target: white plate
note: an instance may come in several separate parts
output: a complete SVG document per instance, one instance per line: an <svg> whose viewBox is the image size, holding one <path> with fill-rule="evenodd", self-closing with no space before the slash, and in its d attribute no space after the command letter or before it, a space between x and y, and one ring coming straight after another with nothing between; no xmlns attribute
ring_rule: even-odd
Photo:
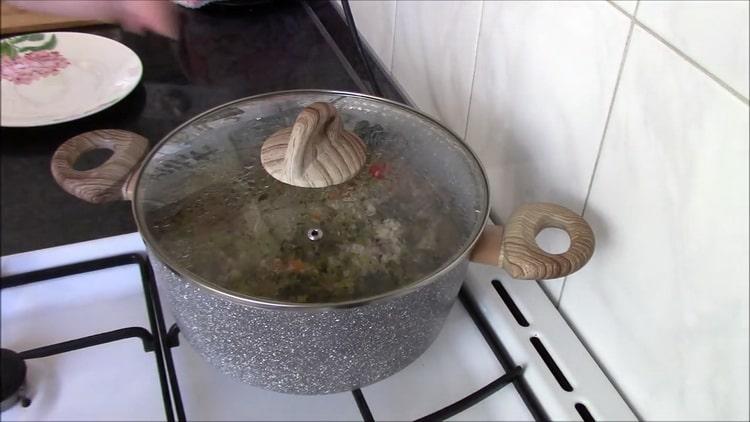
<svg viewBox="0 0 750 422"><path fill-rule="evenodd" d="M71 121L93 114L113 105L128 95L137 85L142 75L142 62L131 49L111 39L86 33L62 32L49 32L2 39L2 98L1 125L5 127L31 127ZM9 42L15 49L15 58L9 50ZM22 37L31 37L23 41Z"/></svg>

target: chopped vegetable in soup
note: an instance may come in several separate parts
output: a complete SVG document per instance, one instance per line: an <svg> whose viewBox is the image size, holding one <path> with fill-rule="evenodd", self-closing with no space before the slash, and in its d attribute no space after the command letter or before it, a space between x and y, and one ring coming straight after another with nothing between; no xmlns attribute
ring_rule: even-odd
<svg viewBox="0 0 750 422"><path fill-rule="evenodd" d="M227 174L209 186L161 210L152 227L152 231L161 248L191 272L230 291L254 297L297 303L339 302L377 295L415 282L436 271L449 261L466 240L466 235L447 214L445 194L432 186L427 172L420 173L389 148L378 148L383 136L382 128L370 126L365 123L357 125L358 133L368 145L368 163L355 178L343 184L324 188L298 188L275 181L255 160L236 174Z"/></svg>

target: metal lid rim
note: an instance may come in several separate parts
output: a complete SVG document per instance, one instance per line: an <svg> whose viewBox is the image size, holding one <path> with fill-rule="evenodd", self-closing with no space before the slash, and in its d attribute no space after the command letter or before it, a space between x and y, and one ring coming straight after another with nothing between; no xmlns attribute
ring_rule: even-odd
<svg viewBox="0 0 750 422"><path fill-rule="evenodd" d="M156 153L173 135L206 115L238 103L279 95L308 93L313 94L336 94L365 98L382 102L407 110L429 121L453 136L457 143L462 146L477 165L484 185L485 199L482 215L468 241L463 246L460 251L435 271L419 280L399 288L376 295L342 302L316 303L303 303L285 302L259 298L230 291L174 264L156 245L143 221L143 217L138 211L138 196L141 177L136 177L131 206L137 228L147 248L167 268L184 279L223 298L249 306L272 309L303 310L325 310L353 308L400 297L433 282L441 276L454 268L467 256L477 241L489 218L490 206L490 191L486 172L476 153L454 132L430 116L408 105L380 97L359 93L343 91L318 89L297 89L271 92L242 98L217 106L195 116L172 130L159 141L142 161L135 174L139 176Z"/></svg>

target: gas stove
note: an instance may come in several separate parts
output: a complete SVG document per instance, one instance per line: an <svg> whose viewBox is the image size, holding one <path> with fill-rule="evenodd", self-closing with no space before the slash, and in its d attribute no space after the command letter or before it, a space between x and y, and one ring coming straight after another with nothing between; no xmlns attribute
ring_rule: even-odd
<svg viewBox="0 0 750 422"><path fill-rule="evenodd" d="M133 233L0 257L2 414L0 420L312 420L637 420L632 412L536 282L512 280L502 270L471 263L465 284L437 340L418 360L391 377L352 392L315 396L287 395L264 390L230 379L206 363L183 339L151 271L139 233ZM192 113L250 94L312 85L370 92L360 76L365 74L364 60L349 61L357 51L346 26L328 2L274 2L279 8L273 13L253 13L234 8L226 13L186 14L198 43L185 44L200 61L255 68L251 81L223 73L220 86L186 82L182 63L165 53L171 49L165 40L130 36L110 27L99 31L128 44L144 60L144 92L124 100L118 108L85 121L31 131L3 131L16 143L4 142L12 153L3 155L3 175L19 183L3 183L3 195L19 206L3 208L12 247L21 249L38 241L91 238L133 229L128 205L98 213L97 208L85 208L63 197L51 177L39 178L49 167L48 159L40 160L39 148L56 148L59 142L90 127L122 127L157 139ZM384 97L403 102L403 96L377 65L370 86L380 79ZM225 51L248 51L248 61L226 60ZM178 99L188 110L164 106L164 98ZM34 180L36 196L27 197L27 180ZM282 63L286 72L264 72ZM32 206L48 213L27 211ZM60 227L60 221L71 221L70 226Z"/></svg>
<svg viewBox="0 0 750 422"><path fill-rule="evenodd" d="M1 323L3 420L443 420L637 420L630 409L536 283L512 280L501 270L474 264L438 339L423 356L402 371L382 381L352 392L317 396L299 396L271 392L237 382L208 365L180 336L168 306L161 299L138 233L123 235L2 257Z"/></svg>

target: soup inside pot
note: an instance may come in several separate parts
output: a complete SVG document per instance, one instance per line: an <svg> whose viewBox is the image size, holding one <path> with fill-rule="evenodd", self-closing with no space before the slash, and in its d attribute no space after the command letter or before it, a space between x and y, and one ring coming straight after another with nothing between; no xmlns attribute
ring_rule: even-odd
<svg viewBox="0 0 750 422"><path fill-rule="evenodd" d="M413 153L415 142L381 124L345 112L341 113L346 128L359 136L368 148L366 165L353 179L338 185L321 188L304 188L287 185L271 177L260 164L259 149L268 134L292 123L294 112L248 122L226 132L235 160L210 159L188 170L198 175L182 181L179 189L190 193L165 202L152 197L145 215L150 233L162 253L183 269L229 291L250 297L295 303L319 303L342 302L378 295L418 281L435 272L452 260L463 245L471 240L471 213L476 220L481 212L476 200L468 201L445 187L445 177L435 177L434 166L423 165L430 159ZM221 146L213 145L215 156L226 157ZM451 171L448 162L442 169Z"/></svg>

